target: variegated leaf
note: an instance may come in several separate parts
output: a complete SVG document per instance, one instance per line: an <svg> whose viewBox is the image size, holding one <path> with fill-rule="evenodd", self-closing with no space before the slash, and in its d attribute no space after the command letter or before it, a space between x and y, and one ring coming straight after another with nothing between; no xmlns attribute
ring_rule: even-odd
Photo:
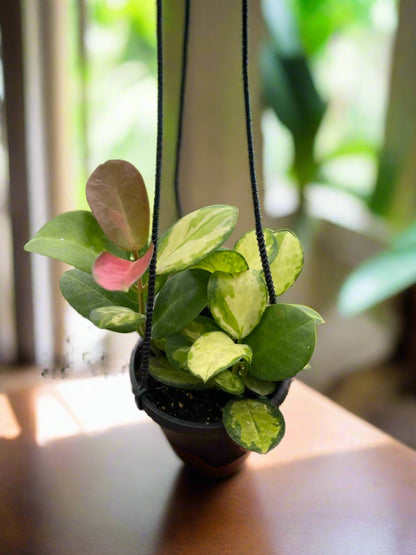
<svg viewBox="0 0 416 555"><path fill-rule="evenodd" d="M191 373L199 377L205 382L223 370L230 367L241 359L251 360L251 350L246 345L236 344L224 332L210 332L203 335L195 341L188 354L188 367Z"/></svg>
<svg viewBox="0 0 416 555"><path fill-rule="evenodd" d="M222 331L217 325L214 320L204 316L199 315L191 322L187 326L181 330L181 334L182 334L194 342L197 339L202 335L209 332L214 331Z"/></svg>
<svg viewBox="0 0 416 555"><path fill-rule="evenodd" d="M282 414L278 408L269 401L261 399L244 399L240 400L231 400L225 406L223 414L223 421L226 431L237 444L248 450L263 454L267 453L277 445L283 437L285 432L285 422Z"/></svg>
<svg viewBox="0 0 416 555"><path fill-rule="evenodd" d="M253 376L266 381L277 381L292 377L304 368L312 356L316 341L315 319L301 309L293 305L281 303L267 307L259 324L250 335L245 338L245 342L252 348L253 358L249 371Z"/></svg>
<svg viewBox="0 0 416 555"><path fill-rule="evenodd" d="M259 252L256 233L252 230L241 237L235 245L234 250L243 255L248 264L249 268L261 272L263 269ZM277 254L278 250L278 244L272 231L266 228L263 231L264 237L269 263L273 261Z"/></svg>
<svg viewBox="0 0 416 555"><path fill-rule="evenodd" d="M300 273L303 266L304 256L302 246L298 238L292 232L285 230L273 232L279 247L277 255L270 266L276 295L281 295L293 285Z"/></svg>
<svg viewBox="0 0 416 555"><path fill-rule="evenodd" d="M99 328L121 333L128 333L137 331L139 325L145 322L145 316L125 307L115 306L108 306L95 309L90 313L89 318L91 322L95 324Z"/></svg>
<svg viewBox="0 0 416 555"><path fill-rule="evenodd" d="M110 160L97 167L88 180L86 188L86 194L89 205L100 227L111 241L124 250L130 252L137 252L147 243L149 231L150 214L148 197L143 179L139 171L131 163L121 160Z"/></svg>
<svg viewBox="0 0 416 555"><path fill-rule="evenodd" d="M241 376L245 386L252 391L258 395L262 396L266 396L271 394L275 391L277 386L275 382L260 380L248 373Z"/></svg>
<svg viewBox="0 0 416 555"><path fill-rule="evenodd" d="M181 333L177 333L167 338L165 348L167 358L170 363L176 368L183 370L187 370L187 359L188 353L193 343L193 341Z"/></svg>
<svg viewBox="0 0 416 555"><path fill-rule="evenodd" d="M149 372L152 377L158 381L166 385L183 389L204 389L208 387L197 377L187 372L174 368L166 359L155 357L150 359L149 368Z"/></svg>
<svg viewBox="0 0 416 555"><path fill-rule="evenodd" d="M211 273L218 271L230 273L238 273L248 269L248 265L244 257L239 253L235 251L226 249L220 249L222 250L217 250L211 253L194 266L208 271Z"/></svg>
<svg viewBox="0 0 416 555"><path fill-rule="evenodd" d="M191 213L180 219L163 234L160 240L158 251L157 274L162 274L178 272L194 265L207 255L218 247L227 239L234 229L239 211L234 207L226 205L215 205L202 208Z"/></svg>
<svg viewBox="0 0 416 555"><path fill-rule="evenodd" d="M208 284L208 305L215 320L220 327L236 339L241 339L248 335L257 325L260 321L267 304L267 289L264 280L256 270L248 270L237 274L229 274L217 272L211 275Z"/></svg>
<svg viewBox="0 0 416 555"><path fill-rule="evenodd" d="M223 371L216 375L213 379L216 386L225 391L231 394L236 395L242 395L245 390L245 386L241 377L231 371L227 369Z"/></svg>

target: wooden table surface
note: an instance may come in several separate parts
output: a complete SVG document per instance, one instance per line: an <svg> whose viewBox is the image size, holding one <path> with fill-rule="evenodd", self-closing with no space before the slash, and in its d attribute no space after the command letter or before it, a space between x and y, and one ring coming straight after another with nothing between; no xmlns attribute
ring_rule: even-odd
<svg viewBox="0 0 416 555"><path fill-rule="evenodd" d="M101 380L101 389L94 386L93 380L82 382L77 394L74 385L52 382L37 388L9 392L1 396L0 411L0 553L14 555L123 554L277 554L300 555L350 554L399 555L416 554L416 453L345 411L299 382L295 382L282 408L287 422L287 434L280 446L266 456L251 455L244 470L232 478L216 482L201 481L188 474L168 446L157 426L135 409L126 375L121 386L114 379ZM91 415L100 414L97 422Z"/></svg>

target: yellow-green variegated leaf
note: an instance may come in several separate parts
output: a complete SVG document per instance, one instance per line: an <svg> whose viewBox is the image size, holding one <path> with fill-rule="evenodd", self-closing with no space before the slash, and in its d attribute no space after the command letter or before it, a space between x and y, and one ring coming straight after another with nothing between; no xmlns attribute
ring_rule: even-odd
<svg viewBox="0 0 416 555"><path fill-rule="evenodd" d="M196 210L180 219L163 234L159 242L158 253L157 271L159 275L181 271L194 265L207 255L218 247L227 239L234 229L237 220L238 212L237 208L226 205L213 205Z"/></svg>
<svg viewBox="0 0 416 555"><path fill-rule="evenodd" d="M248 265L243 255L235 251L226 249L221 249L211 253L194 266L208 271L211 273L218 271L230 273L238 273L248 269Z"/></svg>
<svg viewBox="0 0 416 555"><path fill-rule="evenodd" d="M225 405L223 413L223 421L225 429L231 438L239 445L248 450L263 454L274 448L280 442L284 435L285 431L285 422L282 414L278 408L269 401L262 399L243 399L241 400L231 400Z"/></svg>
<svg viewBox="0 0 416 555"><path fill-rule="evenodd" d="M251 350L247 345L235 344L224 332L209 332L197 339L189 351L187 360L189 371L200 378L205 382L242 359L251 360Z"/></svg>
<svg viewBox="0 0 416 555"><path fill-rule="evenodd" d="M235 245L234 250L242 254L248 264L249 268L260 272L263 270L255 231L252 230L241 237ZM263 231L264 237L269 263L271 263L275 258L278 252L278 245L273 232L266 228Z"/></svg>
<svg viewBox="0 0 416 555"><path fill-rule="evenodd" d="M170 363L176 368L183 370L187 370L187 359L188 353L192 345L193 341L181 333L177 333L167 338L165 348L167 358Z"/></svg>
<svg viewBox="0 0 416 555"><path fill-rule="evenodd" d="M158 381L166 385L183 389L203 389L207 387L199 378L189 373L175 368L164 358L155 358L150 358L149 368L149 372L152 377Z"/></svg>
<svg viewBox="0 0 416 555"><path fill-rule="evenodd" d="M266 396L271 394L275 392L277 386L275 382L261 380L256 378L250 374L246 372L242 377L245 386L252 391L258 395L262 396Z"/></svg>
<svg viewBox="0 0 416 555"><path fill-rule="evenodd" d="M236 395L242 395L245 390L245 386L241 377L227 369L216 375L213 380L216 386L225 391L231 394Z"/></svg>
<svg viewBox="0 0 416 555"><path fill-rule="evenodd" d="M267 304L267 289L264 280L256 270L247 270L238 274L230 274L219 272L212 274L208 283L208 305L215 320L220 327L236 339L241 339L248 335L257 325L260 321Z"/></svg>
<svg viewBox="0 0 416 555"><path fill-rule="evenodd" d="M183 335L188 338L193 342L197 339L202 335L209 332L216 331L222 331L215 322L215 321L209 318L204 316L199 315L184 328L179 332Z"/></svg>
<svg viewBox="0 0 416 555"><path fill-rule="evenodd" d="M92 310L89 316L90 321L100 328L121 333L127 333L137 331L138 325L144 323L146 317L126 307L116 306L104 306Z"/></svg>
<svg viewBox="0 0 416 555"><path fill-rule="evenodd" d="M300 273L303 266L304 256L302 246L298 238L292 232L285 230L273 232L279 247L277 255L271 264L271 272L276 295L281 295L293 285Z"/></svg>

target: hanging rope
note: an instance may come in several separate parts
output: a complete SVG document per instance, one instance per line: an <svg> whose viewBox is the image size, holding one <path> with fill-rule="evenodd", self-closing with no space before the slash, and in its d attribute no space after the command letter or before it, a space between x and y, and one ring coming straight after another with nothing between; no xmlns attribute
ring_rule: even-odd
<svg viewBox="0 0 416 555"><path fill-rule="evenodd" d="M185 0L185 9L184 24L182 48L181 71L180 98L178 116L178 123L175 156L174 185L177 214L178 220L183 214L179 188L180 155L181 151L183 130L183 118L185 99L186 80L187 72L188 49L190 18L190 0Z"/></svg>
<svg viewBox="0 0 416 555"><path fill-rule="evenodd" d="M163 64L163 13L162 0L157 0L157 20L156 27L157 49L157 129L156 152L155 186L153 210L152 235L152 241L154 248L153 255L149 266L148 295L146 307L146 316L145 331L141 355L140 389L138 395L139 402L147 387L150 357L150 346L155 294L156 271L158 244L161 181L162 173L163 137L164 124L163 101L163 87L164 83Z"/></svg>
<svg viewBox="0 0 416 555"><path fill-rule="evenodd" d="M242 64L243 78L244 100L247 140L250 176L255 224L258 247L270 300L270 304L276 304L276 296L266 249L263 230L255 167L255 158L253 142L252 121L250 102L248 67L248 0L242 0Z"/></svg>

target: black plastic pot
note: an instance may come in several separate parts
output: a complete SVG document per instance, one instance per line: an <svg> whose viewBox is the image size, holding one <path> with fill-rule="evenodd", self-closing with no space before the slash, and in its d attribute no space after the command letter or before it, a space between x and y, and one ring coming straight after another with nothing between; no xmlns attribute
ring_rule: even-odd
<svg viewBox="0 0 416 555"><path fill-rule="evenodd" d="M209 424L197 423L174 417L161 410L154 404L146 393L142 394L139 400L139 384L137 378L140 370L141 346L140 340L133 350L130 361L130 379L138 408L145 411L160 427L174 451L189 468L202 476L214 478L222 478L232 475L242 468L249 453L244 449L232 441L221 422ZM284 401L289 389L291 378L281 382L277 391L271 399L277 407Z"/></svg>

